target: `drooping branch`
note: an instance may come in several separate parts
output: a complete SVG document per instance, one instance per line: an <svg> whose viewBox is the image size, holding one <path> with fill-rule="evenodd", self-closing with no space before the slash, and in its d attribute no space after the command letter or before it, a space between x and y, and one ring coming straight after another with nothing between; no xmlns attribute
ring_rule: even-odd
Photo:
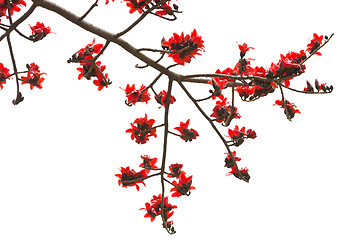
<svg viewBox="0 0 360 240"><path fill-rule="evenodd" d="M181 81L177 81L177 82L183 90L199 111L209 123L218 136L220 138L228 152L231 157L233 161L237 171L241 179L245 181L245 182L249 182L249 180L245 178L241 172L239 170L234 157L231 151L227 142L217 128L213 122L214 121L210 119L197 102L192 96L185 86L183 84Z"/></svg>
<svg viewBox="0 0 360 240"><path fill-rule="evenodd" d="M161 184L162 188L161 201L161 215L163 223L164 229L165 227L169 234L173 234L172 233L166 226L165 214L164 207L165 186L165 175L164 177L165 171L166 158L167 150L168 133L169 129L169 120L168 122L169 116L169 110L171 94L172 89L173 79L169 79L168 87L167 92L167 96L165 100L165 104L164 123L165 124L164 131L163 152L162 156L161 171L160 170L161 176Z"/></svg>

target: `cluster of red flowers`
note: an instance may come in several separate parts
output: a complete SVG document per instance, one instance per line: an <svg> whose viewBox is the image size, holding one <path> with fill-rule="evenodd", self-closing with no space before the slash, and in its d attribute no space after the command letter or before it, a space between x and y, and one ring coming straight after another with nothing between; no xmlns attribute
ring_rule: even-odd
<svg viewBox="0 0 360 240"><path fill-rule="evenodd" d="M250 49L255 49L249 46L245 43L237 45L240 51L240 58L233 69L229 67L222 71L218 69L215 73L232 76L254 77L248 84L248 86L240 86L235 88L242 100L247 101L252 101L271 93L277 88L279 84L283 83L286 87L290 87L290 80L299 75L305 72L306 67L303 63L309 56L309 54L314 54L321 55L318 51L319 47L323 44L323 35L318 36L315 32L313 38L307 46L306 50L302 50L298 52L291 51L286 54L281 54L279 60L276 64L272 62L269 68L265 68L261 66L252 67L250 64L253 59L249 58L245 58L246 54ZM214 77L207 83L212 84L214 91L211 90L213 99L219 97L224 103L224 98L221 92L226 87L228 82L234 82L234 79L223 77ZM214 108L212 116L218 118L218 122L224 121L223 117L218 117L224 112L226 116L229 111L221 107L222 103L218 100L216 107ZM332 86L328 87L324 85L318 86L318 91L322 90L328 92L332 92ZM292 118L295 113L301 113L289 106L290 117ZM308 84L304 91L312 92L310 85ZM324 39L329 39L326 35Z"/></svg>
<svg viewBox="0 0 360 240"><path fill-rule="evenodd" d="M125 168L123 167L120 168L120 173L115 175L118 179L118 185L126 188L129 186L135 186L138 192L140 190L139 183L141 183L145 186L144 180L152 176L158 175L159 174L149 175L149 171L157 171L161 170L155 165L157 162L157 158L153 158L147 155L141 155L142 163L138 166L144 169L137 172L129 167L129 166ZM163 197L163 209L161 206L162 199L162 195L160 193L157 197L155 194L150 202L145 203L145 208L139 208L146 211L145 218L150 218L151 221L154 221L157 216L162 215L165 221L165 227L174 233L173 222L168 220L173 214L173 209L178 207L174 205L171 205L168 201L168 197ZM184 165L177 163L169 165L169 170L171 171L167 173L167 177L176 179L171 182L170 181L166 181L174 186L170 190L172 197L179 197L183 195L190 195L190 190L196 189L192 184L192 176L187 177L185 172L181 170Z"/></svg>
<svg viewBox="0 0 360 240"><path fill-rule="evenodd" d="M138 102L143 102L147 103L150 99L150 94L149 94L147 89L146 89L145 85L141 85L140 89L135 89L135 84L131 85L131 87L128 83L125 89L119 88L125 91L126 97L129 98L125 101L127 105L132 106L130 105L134 105Z"/></svg>
<svg viewBox="0 0 360 240"><path fill-rule="evenodd" d="M8 69L5 67L4 67L3 63L0 63L0 88L1 90L3 88L3 84L7 83L6 82L7 77L8 79L9 73L9 69Z"/></svg>
<svg viewBox="0 0 360 240"><path fill-rule="evenodd" d="M180 126L178 127L173 128L181 133L181 139L185 140L185 142L190 141L191 141L197 137L199 136L198 132L195 130L191 128L191 129L188 128L190 120L189 118L184 124L184 122L180 122Z"/></svg>
<svg viewBox="0 0 360 240"><path fill-rule="evenodd" d="M172 231L174 233L176 232L172 226L174 221L168 221L168 219L174 214L173 209L177 208L177 206L173 205L168 202L168 196L164 197L163 206L163 214L162 211L161 204L162 200L162 196L160 193L158 196L154 195L150 202L146 202L145 204L145 208L141 208L138 210L145 210L146 212L147 213L143 216L146 218L150 218L151 222L153 222L157 216L162 215L163 215L164 219L166 223L166 227Z"/></svg>
<svg viewBox="0 0 360 240"><path fill-rule="evenodd" d="M92 43L85 46L85 48L82 48L74 54L72 56L68 61L68 63L73 62L81 63L80 64L81 67L76 69L80 72L78 76L79 80L84 77L89 80L93 77L97 79L93 80L93 84L98 87L98 91L102 90L105 86L107 88L112 82L108 78L108 74L103 73L106 68L106 65L101 65L101 61L94 62L93 58L96 56L93 54L99 54L102 48L103 48L103 44L95 44L95 39L93 39Z"/></svg>
<svg viewBox="0 0 360 240"><path fill-rule="evenodd" d="M131 126L132 127L126 130L127 133L131 133L131 139L134 140L135 138L135 142L139 144L143 144L147 142L148 141L150 136L152 136L157 137L156 132L156 128L153 128L153 124L155 123L155 119L147 119L147 115L146 113L144 118L138 118L133 122L135 123L130 123Z"/></svg>
<svg viewBox="0 0 360 240"><path fill-rule="evenodd" d="M242 127L239 131L239 126L238 128L237 124L233 130L229 128L228 131L229 137L233 143L231 146L233 145L235 146L239 146L243 143L245 139L249 138L254 139L257 137L256 132L251 129L249 129L246 131L245 132L245 127Z"/></svg>
<svg viewBox="0 0 360 240"><path fill-rule="evenodd" d="M35 86L40 89L42 88L42 86L41 84L44 80L44 78L40 76L47 73L41 73L39 69L39 66L34 63L29 64L31 65L27 64L28 71L26 76L21 76L22 84L30 84L30 89L33 90L34 86Z"/></svg>
<svg viewBox="0 0 360 240"><path fill-rule="evenodd" d="M0 0L0 23L1 21L1 17L5 16L8 17L7 12L8 14L8 10L10 7L10 12L11 16L12 16L14 12L20 12L21 10L20 6L21 7L26 7L26 2L23 0Z"/></svg>
<svg viewBox="0 0 360 240"><path fill-rule="evenodd" d="M191 58L195 58L195 55L201 55L199 51L204 51L204 47L202 38L197 33L195 28L190 35L186 35L182 32L180 35L176 33L173 34L173 37L166 41L164 39L162 42L162 48L171 52L173 52L168 54L177 63L183 65L190 62Z"/></svg>
<svg viewBox="0 0 360 240"><path fill-rule="evenodd" d="M51 28L49 27L44 27L46 26L42 23L38 22L33 26L30 25L30 27L32 31L32 35L28 37L31 39L35 42L36 41L42 40L44 37L50 33L51 33Z"/></svg>
<svg viewBox="0 0 360 240"><path fill-rule="evenodd" d="M148 9L158 4L164 0L123 0L130 9L129 11L131 14L135 12L142 13ZM156 9L160 9L155 12L156 14L161 16L168 15L173 15L176 10L177 12L178 8L176 4L172 6L169 5L171 0L168 0L158 6ZM105 4L109 4L110 0L106 0ZM112 0L113 3L116 0Z"/></svg>
<svg viewBox="0 0 360 240"><path fill-rule="evenodd" d="M237 109L235 106L234 108L227 102L227 98L224 98L222 94L221 96L221 100L217 101L212 113L210 116L210 117L214 117L216 121L220 123L225 121L229 121L233 119L233 118L238 119L241 117L239 113L237 113Z"/></svg>

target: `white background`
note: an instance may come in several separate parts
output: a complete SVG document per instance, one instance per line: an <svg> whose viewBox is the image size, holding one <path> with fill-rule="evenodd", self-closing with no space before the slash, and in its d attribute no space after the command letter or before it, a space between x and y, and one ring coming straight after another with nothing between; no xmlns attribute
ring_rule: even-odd
<svg viewBox="0 0 360 240"><path fill-rule="evenodd" d="M125 94L119 87L125 88L126 83L149 84L158 74L150 69L141 70L133 68L138 61L117 46L111 45L100 59L107 67L106 71L114 84L98 93L96 86L84 79L77 81L77 64L67 64L66 60L74 53L92 41L93 36L51 12L39 8L18 29L30 36L29 25L41 21L54 32L38 43L32 43L20 38L15 32L11 34L18 70L25 70L25 63L36 62L46 74L42 89L30 90L28 84L20 87L26 101L14 107L11 102L16 93L15 80L9 80L0 92L0 147L0 239L8 240L29 239L155 239L217 239L221 238L256 239L360 239L359 172L358 135L358 90L359 22L354 1L234 1L182 1L176 2L183 12L175 22L168 22L150 15L124 38L136 47L160 48L161 37L169 38L173 32L189 33L195 28L203 38L206 51L184 67L173 68L178 73L212 73L235 65L240 55L236 41L256 48L246 55L255 59L253 66L267 66L278 61L280 53L304 49L315 33L334 36L322 50L323 56L314 56L306 63L307 69L305 75L292 80L292 87L303 89L307 80L313 83L315 79L334 86L334 93L327 95L307 95L286 91L286 98L297 105L301 112L289 123L280 107L271 105L282 96L279 91L250 104L235 100L242 117L231 124L254 129L259 137L233 149L242 160L239 166L248 166L251 179L248 184L231 176L224 176L228 171L223 165L226 150L209 125L175 83L174 94L177 100L170 108L171 129L190 118L190 126L199 132L200 137L189 144L170 135L167 163L183 162L185 171L192 176L195 188L190 197L171 198L170 202L178 206L173 216L177 233L171 237L162 228L160 219L150 222L139 209L161 190L159 178L148 179L141 189L119 187L115 176L120 166L139 169L140 155L146 154L161 159L163 129L158 129L158 138L153 138L144 145L136 144L125 131L136 118L144 116L145 112L159 124L163 122L163 112L154 101L129 108L124 104ZM115 34L124 29L137 18L137 14L130 15L125 4L117 1L106 6L102 1L86 20ZM66 1L60 4L79 15L85 12L93 1ZM186 84L196 98L206 97L211 86ZM11 70L10 58L5 40L0 43L0 61ZM162 78L155 88L159 92L166 88L166 78ZM214 103L210 101L201 104L207 113L211 113ZM171 59L164 59L164 65L172 64ZM227 136L227 129L219 126L223 134ZM105 43L103 39L96 37L96 43Z"/></svg>

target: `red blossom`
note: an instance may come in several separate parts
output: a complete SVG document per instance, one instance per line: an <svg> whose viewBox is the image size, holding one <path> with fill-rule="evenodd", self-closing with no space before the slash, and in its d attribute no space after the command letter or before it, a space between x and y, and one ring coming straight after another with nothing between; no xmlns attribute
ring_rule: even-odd
<svg viewBox="0 0 360 240"><path fill-rule="evenodd" d="M239 62L235 65L234 69L235 75L241 75L246 76L250 74L248 73L254 72L254 67L253 69L250 65L252 60L254 60L255 59L247 58L248 59L243 58L238 61Z"/></svg>
<svg viewBox="0 0 360 240"><path fill-rule="evenodd" d="M40 76L47 73L41 73L38 66L34 63L29 64L31 65L27 65L28 71L26 76L21 76L22 84L30 84L30 89L33 90L34 86L35 86L40 89L42 88L42 86L41 84L44 80L44 78Z"/></svg>
<svg viewBox="0 0 360 240"><path fill-rule="evenodd" d="M168 174L168 177L173 177L178 178L180 175L182 171L181 170L183 166L183 164L175 163L177 164L171 164L169 167L170 173L172 174Z"/></svg>
<svg viewBox="0 0 360 240"><path fill-rule="evenodd" d="M245 43L241 44L243 45L238 44L238 46L240 50L240 57L243 58L245 56L246 52L250 50L251 49L255 49L252 47L247 47L249 46Z"/></svg>
<svg viewBox="0 0 360 240"><path fill-rule="evenodd" d="M213 110L213 112L210 116L210 117L214 117L217 122L223 122L230 116L231 119L235 118L236 119L240 119L240 117L241 117L239 113L237 113L237 109L235 106L233 111L232 112L232 108L227 102L227 98L223 98L222 100L217 101L215 106Z"/></svg>
<svg viewBox="0 0 360 240"><path fill-rule="evenodd" d="M191 128L191 129L188 128L190 120L189 118L184 124L184 122L180 122L180 126L178 127L173 128L181 133L181 139L185 140L185 142L189 141L193 141L191 140L196 139L197 136L199 136L198 132L195 130Z"/></svg>
<svg viewBox="0 0 360 240"><path fill-rule="evenodd" d="M26 7L26 2L23 0L12 0L10 3L10 12L11 16L12 16L14 12L20 12L21 10L20 6L21 7ZM8 7L7 0L0 0L0 19L2 16L6 16L8 18L7 14L8 12ZM1 18L0 21L1 23Z"/></svg>
<svg viewBox="0 0 360 240"><path fill-rule="evenodd" d="M313 38L307 46L307 50L310 54L314 53L316 55L321 55L321 53L319 52L313 53L321 46L323 39L323 35L318 36L315 32L313 35Z"/></svg>
<svg viewBox="0 0 360 240"><path fill-rule="evenodd" d="M4 67L3 63L0 63L0 89L3 89L3 84L6 84L6 80L9 75L9 69L8 69L5 67Z"/></svg>
<svg viewBox="0 0 360 240"><path fill-rule="evenodd" d="M111 83L112 82L107 79L108 78L108 74L104 74L103 72L106 68L106 66L101 64L100 60L96 62L97 67L92 65L90 62L85 63L87 64L82 64L82 67L76 69L81 73L79 73L78 78L79 80L84 77L89 80L90 80L91 77L95 77L98 79L93 80L93 84L97 86L99 91L103 89L105 87L107 88Z"/></svg>
<svg viewBox="0 0 360 240"><path fill-rule="evenodd" d="M147 0L123 0L127 3L126 4L130 9L129 11L131 14L135 12L142 13L145 9L149 8L148 5Z"/></svg>
<svg viewBox="0 0 360 240"><path fill-rule="evenodd" d="M145 91L143 90L147 87L145 85L141 85L140 89L135 89L135 84L131 85L131 87L128 83L125 89L122 89L120 86L120 89L124 90L127 97L127 104L129 105L134 104L134 105L138 102L145 102L147 105L147 103L150 99L150 95L146 89Z"/></svg>
<svg viewBox="0 0 360 240"><path fill-rule="evenodd" d="M224 167L230 168L234 166L235 163L234 162L230 154L228 153L224 153L228 155L227 156L225 159L225 165ZM236 151L232 151L234 152L231 152L235 160L235 161L239 161L242 159L238 157L236 157Z"/></svg>
<svg viewBox="0 0 360 240"><path fill-rule="evenodd" d="M166 102L165 104L165 101L167 97L167 92L164 90L162 90L159 94L155 96L155 100L160 104L163 106L165 106ZM173 104L176 100L174 96L171 96L170 99L170 104ZM161 108L160 106L159 108Z"/></svg>
<svg viewBox="0 0 360 240"><path fill-rule="evenodd" d="M93 54L98 54L101 50L103 48L103 44L95 44L95 37L92 42L92 43L89 44L85 46L87 47L82 48L78 51L72 56L72 61L76 61L74 62L81 61L80 64L81 65L87 65L91 64L90 60L92 59ZM86 61L87 60L89 61Z"/></svg>
<svg viewBox="0 0 360 240"><path fill-rule="evenodd" d="M138 166L144 168L147 170L147 173L151 171L148 169L157 168L157 166L155 165L157 161L157 158L152 158L147 155L142 155L141 158L143 159L143 163L142 163Z"/></svg>
<svg viewBox="0 0 360 240"><path fill-rule="evenodd" d="M161 6L161 10L156 11L156 15L157 14L161 16L168 15L173 15L173 11L172 7L166 4L164 4Z"/></svg>
<svg viewBox="0 0 360 240"><path fill-rule="evenodd" d="M191 34L192 35L186 35L182 32L180 35L174 32L173 37L172 37L167 41L163 41L162 44L163 48L165 48L174 53L169 53L168 55L173 58L174 61L182 65L191 61L191 58L195 58L195 55L201 55L200 52L205 50L204 49L203 41L201 37L202 36L198 36L196 30L194 29Z"/></svg>
<svg viewBox="0 0 360 240"><path fill-rule="evenodd" d="M246 167L244 168L239 169L239 173L237 170L235 165L231 167L231 171L226 174L227 176L232 175L236 177L237 178L244 179L248 182L250 178L250 175L248 173L249 170Z"/></svg>
<svg viewBox="0 0 360 240"><path fill-rule="evenodd" d="M248 129L245 133L245 127L242 127L239 131L239 126L238 128L237 124L233 130L229 128L228 131L229 137L233 143L233 145L237 146L241 145L244 141L244 139L249 138L255 139L257 136L256 137L256 132L251 129Z"/></svg>
<svg viewBox="0 0 360 240"><path fill-rule="evenodd" d="M171 182L176 186L169 191L173 192L171 196L174 197L179 197L183 195L187 195L187 196L191 193L188 191L195 189L195 187L191 186L192 182L192 176L186 177L185 172L181 172L179 179L179 182L175 181Z"/></svg>
<svg viewBox="0 0 360 240"><path fill-rule="evenodd" d="M262 88L258 86L237 86L239 87L235 87L235 92L236 90L239 94L239 95L243 100L249 98L247 97L253 96L256 92L257 91L258 91Z"/></svg>
<svg viewBox="0 0 360 240"><path fill-rule="evenodd" d="M30 27L32 31L32 35L30 37L34 42L37 41L41 40L47 35L51 32L51 28L49 27L44 27L46 26L42 23L38 22L33 26L30 25Z"/></svg>
<svg viewBox="0 0 360 240"><path fill-rule="evenodd" d="M109 0L106 0L105 5L106 5L111 1ZM111 0L113 3L115 0Z"/></svg>
<svg viewBox="0 0 360 240"><path fill-rule="evenodd" d="M109 79L108 81L108 75L107 73L104 75L99 72L99 74L97 74L97 79L92 81L95 86L98 86L98 91L101 91L104 87L108 88L108 86L112 83Z"/></svg>
<svg viewBox="0 0 360 240"><path fill-rule="evenodd" d="M293 103L288 102L290 101L285 100L285 105L282 100L276 100L274 105L277 105L281 107L282 108L284 108L284 112L289 120L291 120L295 115L295 113L300 113L298 114L302 113L297 109L295 104Z"/></svg>
<svg viewBox="0 0 360 240"><path fill-rule="evenodd" d="M146 218L150 218L151 222L153 222L157 216L161 215L161 202L162 196L160 193L158 196L154 195L150 202L145 203L145 208L141 208L138 210L145 210L146 212L147 213L143 216ZM177 206L173 205L168 202L168 198L167 195L164 199L163 208L165 221L166 221L174 214L173 209L177 208Z"/></svg>
<svg viewBox="0 0 360 240"><path fill-rule="evenodd" d="M131 128L127 129L126 131L127 133L131 133L131 139L134 140L135 138L135 142L139 144L143 144L147 142L148 141L150 136L152 136L157 137L156 132L156 128L152 128L153 124L155 123L155 119L147 119L147 115L146 113L144 118L138 118L133 122L135 123L131 123Z"/></svg>
<svg viewBox="0 0 360 240"><path fill-rule="evenodd" d="M138 192L140 188L137 184L137 183L141 183L145 185L143 186L146 186L142 179L142 178L147 177L147 173L146 169L144 169L139 172L137 172L132 169L129 168L131 167L127 167L125 168L121 167L120 169L121 173L120 174L116 174L114 175L120 179L118 179L118 183L119 187L121 185L126 188L129 186L135 186Z"/></svg>

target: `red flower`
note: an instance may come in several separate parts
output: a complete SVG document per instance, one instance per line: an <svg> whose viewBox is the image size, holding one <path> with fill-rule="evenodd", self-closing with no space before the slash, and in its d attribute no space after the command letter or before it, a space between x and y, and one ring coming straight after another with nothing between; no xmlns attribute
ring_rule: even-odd
<svg viewBox="0 0 360 240"><path fill-rule="evenodd" d="M307 46L307 51L311 54L313 53L321 46L323 38L323 35L318 36L315 32L313 35L313 39L311 41ZM321 53L319 52L314 53L317 55L321 55Z"/></svg>
<svg viewBox="0 0 360 240"><path fill-rule="evenodd" d="M156 132L156 128L152 128L153 124L155 123L155 119L147 119L147 115L146 113L144 118L138 118L133 122L135 123L131 123L131 128L126 130L127 133L131 133L131 139L134 140L139 144L143 144L147 142L148 141L150 136L152 136L157 137Z"/></svg>
<svg viewBox="0 0 360 240"><path fill-rule="evenodd" d="M180 132L181 136L182 134L181 139L185 140L185 142L189 141L193 141L191 140L196 139L197 136L199 136L198 132L195 130L191 128L192 129L188 129L190 119L189 119L185 122L187 123L180 122L180 127L175 127L174 129Z"/></svg>
<svg viewBox="0 0 360 240"><path fill-rule="evenodd" d="M235 75L248 75L253 72L254 72L254 68L251 67L250 64L253 59L249 58L245 59L246 58L241 58L237 63L234 68Z"/></svg>
<svg viewBox="0 0 360 240"><path fill-rule="evenodd" d="M145 9L149 8L146 0L123 0L126 1L126 5L131 9L129 11L131 14L135 12L142 13L144 10Z"/></svg>
<svg viewBox="0 0 360 240"><path fill-rule="evenodd" d="M135 89L135 85L134 83L131 87L128 83L125 90L120 87L120 89L124 90L128 99L127 100L126 104L130 105L129 106L133 104L135 105L136 102L145 102L147 105L147 103L150 99L150 95L148 92L148 90L142 91L146 88L145 85L141 85L140 89Z"/></svg>
<svg viewBox="0 0 360 240"><path fill-rule="evenodd" d="M29 64L31 65L27 65L28 70L27 75L26 77L22 76L21 75L22 84L30 84L30 89L33 90L34 86L35 86L40 89L42 88L42 86L41 84L44 80L44 78L40 76L47 73L41 73L39 70L39 66L34 63Z"/></svg>
<svg viewBox="0 0 360 240"><path fill-rule="evenodd" d="M174 193L170 196L175 197L179 197L182 195L190 195L190 192L188 191L195 189L195 187L191 186L192 182L192 176L186 177L185 173L183 172L182 171L179 178L179 182L173 181L172 183L176 186L169 191Z"/></svg>
<svg viewBox="0 0 360 240"><path fill-rule="evenodd" d="M91 64L89 61L93 58L91 56L94 54L98 54L101 50L103 48L103 44L95 44L95 38L94 38L91 44L86 45L86 47L84 48L82 48L73 55L71 60L76 62L77 61L83 61L79 63L81 64L79 65L87 65ZM88 62L84 60L89 60Z"/></svg>
<svg viewBox="0 0 360 240"><path fill-rule="evenodd" d="M235 87L235 91L237 91L238 92L240 97L244 100L248 98L248 97L253 95L262 88L258 86L237 86L239 87Z"/></svg>
<svg viewBox="0 0 360 240"><path fill-rule="evenodd" d="M106 0L105 5L106 5L111 1L109 0ZM111 0L113 3L115 0Z"/></svg>
<svg viewBox="0 0 360 240"><path fill-rule="evenodd" d="M9 75L9 69L5 68L3 64L4 63L0 63L0 89L4 88L3 87L3 84L7 83L6 82L6 80Z"/></svg>
<svg viewBox="0 0 360 240"><path fill-rule="evenodd" d="M163 4L161 7L162 10L155 11L157 12L155 13L161 16L168 15L173 15L173 11L172 7L167 4Z"/></svg>
<svg viewBox="0 0 360 240"><path fill-rule="evenodd" d="M51 32L51 28L49 27L45 27L43 23L37 22L36 25L32 26L30 24L30 27L32 31L32 35L30 37L34 42L42 39L48 34Z"/></svg>
<svg viewBox="0 0 360 240"><path fill-rule="evenodd" d="M184 65L186 61L188 64L191 60L191 58L195 58L195 55L201 55L199 51L204 51L204 47L203 42L204 42L200 36L198 36L196 30L194 29L191 34L192 35L184 35L183 31L180 36L175 32L172 37L167 41L163 41L162 44L163 48L165 48L174 53L169 53L168 55L173 58L174 61L179 64Z"/></svg>
<svg viewBox="0 0 360 240"><path fill-rule="evenodd" d="M129 168L131 167L127 167L125 168L121 167L120 172L121 170L121 174L115 174L115 176L119 178L118 181L119 187L122 183L122 186L126 188L129 186L135 186L137 190L138 192L139 190L139 186L136 184L139 183L143 183L145 187L146 186L142 179L142 178L147 177L147 173L145 169L141 170L140 172L136 172L132 169Z"/></svg>
<svg viewBox="0 0 360 240"><path fill-rule="evenodd" d="M236 169L236 166L235 165L231 167L231 171L225 175L229 176L227 175L233 175L237 178L243 179L248 182L250 178L250 175L248 173L249 170L246 167L244 168L239 169L239 173Z"/></svg>
<svg viewBox="0 0 360 240"><path fill-rule="evenodd" d="M228 132L229 136L227 137L230 137L233 143L232 145L238 146L242 144L243 143L245 138L250 138L254 139L258 136L256 136L256 132L251 129L248 129L245 133L245 127L242 127L239 131L239 127L236 125L234 129L232 131L229 127Z"/></svg>
<svg viewBox="0 0 360 240"><path fill-rule="evenodd" d="M286 100L284 105L283 101L279 100L276 100L274 105L278 105L282 107L280 108L284 108L284 112L289 120L291 120L295 115L295 113L301 113L296 107L294 103L290 103L290 102Z"/></svg>
<svg viewBox="0 0 360 240"><path fill-rule="evenodd" d="M230 168L234 166L235 163L234 162L230 154L228 153L224 153L228 155L227 156L225 159L225 165L224 167ZM242 159L238 157L236 157L236 151L232 151L234 152L231 152L235 160L235 161L239 161Z"/></svg>
<svg viewBox="0 0 360 240"><path fill-rule="evenodd" d="M78 76L78 80L79 80L84 77L88 80L90 80L91 77L97 77L101 79L103 79L101 72L103 72L106 68L106 66L105 65L101 65L101 62L97 60L96 64L98 67L93 66L92 67L90 62L87 62L87 64L82 64L82 67L76 69L80 72ZM100 71L98 69L99 67ZM91 72L90 70L91 68Z"/></svg>
<svg viewBox="0 0 360 240"><path fill-rule="evenodd" d="M172 164L169 166L170 172L172 174L168 174L168 177L173 177L178 178L180 175L182 171L181 170L183 166L183 164L175 163L177 164Z"/></svg>
<svg viewBox="0 0 360 240"><path fill-rule="evenodd" d="M241 44L243 45L238 44L238 46L240 50L240 57L243 58L245 56L246 52L250 50L251 49L255 49L252 47L247 47L249 46L245 43Z"/></svg>
<svg viewBox="0 0 360 240"><path fill-rule="evenodd" d="M11 16L12 16L14 12L20 12L21 10L20 6L26 7L26 2L23 0L14 0L10 2L10 12ZM0 0L0 17L5 16L7 16L8 9L8 5L6 0ZM0 20L1 22L1 18Z"/></svg>
<svg viewBox="0 0 360 240"><path fill-rule="evenodd" d="M97 79L93 81L93 84L97 86L98 86L98 91L101 91L104 87L108 88L108 84L109 85L113 83L108 79L108 74L105 74L104 76L99 72L98 76L97 74Z"/></svg>
<svg viewBox="0 0 360 240"><path fill-rule="evenodd" d="M147 173L151 171L148 169L157 168L157 166L155 165L157 161L157 158L152 158L147 155L144 155L140 157L143 159L143 163L140 164L139 167L142 167L146 169L147 171Z"/></svg>
<svg viewBox="0 0 360 240"><path fill-rule="evenodd" d="M156 216L161 215L161 199L162 197L160 193L158 196L154 195L150 202L145 203L145 208L141 208L138 210L146 210L147 213L143 216L146 218L150 218L151 222L153 222L155 220ZM164 204L163 202L164 217L166 222L173 214L173 209L177 208L177 206L175 205L171 205L168 201L168 197L164 197Z"/></svg>
<svg viewBox="0 0 360 240"><path fill-rule="evenodd" d="M162 90L159 94L155 96L155 100L160 104L163 106L165 106L165 101L167 97L167 92L164 90ZM170 99L170 104L173 104L176 100L174 96L171 96Z"/></svg>
<svg viewBox="0 0 360 240"><path fill-rule="evenodd" d="M266 75L266 71L264 67L260 67L256 66L253 70L253 71L248 74L250 74L254 76L265 77Z"/></svg>
<svg viewBox="0 0 360 240"><path fill-rule="evenodd" d="M213 110L213 112L210 116L210 117L214 117L217 122L221 122L225 121L231 114L230 118L232 119L234 118L238 119L241 117L240 114L237 113L237 109L235 106L233 111L232 112L232 107L229 105L227 105L227 98L223 98L221 101L217 101L216 104L216 105Z"/></svg>

